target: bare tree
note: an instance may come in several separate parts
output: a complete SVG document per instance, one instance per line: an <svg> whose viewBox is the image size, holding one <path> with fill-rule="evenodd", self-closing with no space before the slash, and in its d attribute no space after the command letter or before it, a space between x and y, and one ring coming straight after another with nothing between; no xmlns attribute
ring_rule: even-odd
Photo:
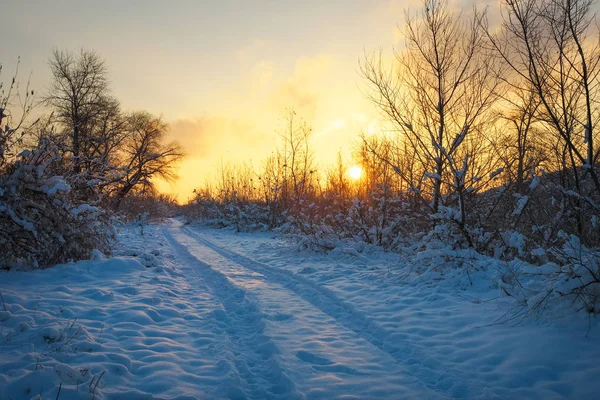
<svg viewBox="0 0 600 400"><path fill-rule="evenodd" d="M283 192L284 202L291 200L297 205L310 192L313 185L314 175L314 163L313 156L309 141L311 130L303 120L299 121L294 110L290 110L285 119L286 127L280 134L282 141L281 158L284 163Z"/></svg>
<svg viewBox="0 0 600 400"><path fill-rule="evenodd" d="M275 227L281 222L284 209L282 198L283 197L284 164L280 153L276 152L264 161L263 170L258 179L261 185L262 191L262 198L268 210L269 227Z"/></svg>
<svg viewBox="0 0 600 400"><path fill-rule="evenodd" d="M37 124L39 120L31 122L28 118L35 104L35 93L30 88L28 81L24 92L20 91L17 79L19 72L20 59L17 63L16 70L7 88L1 80L0 83L0 168L3 167L9 158L14 158L15 154L18 150L18 145L22 143L25 137ZM0 63L0 76L2 71L2 66Z"/></svg>
<svg viewBox="0 0 600 400"><path fill-rule="evenodd" d="M466 214L465 205L466 181L473 158L478 155L468 153L467 137L479 134L488 121L484 118L497 98L497 91L499 84L497 65L487 54L484 35L478 23L482 17L475 9L471 18L467 20L462 14L455 14L449 11L446 0L425 0L420 14L416 17L406 14L406 49L395 54L396 68L389 69L385 66L381 53L366 57L361 66L362 73L369 83L372 90L369 94L370 99L381 109L401 137L398 146L409 145L415 152L415 161L421 171L429 179L430 208L437 213L444 194L455 194L458 202L458 215L454 219L464 228ZM404 176L408 176L408 171L402 171L396 164L393 168ZM415 187L414 182L409 182L411 187Z"/></svg>
<svg viewBox="0 0 600 400"><path fill-rule="evenodd" d="M546 130L541 126L537 117L537 111L540 105L539 99L533 90L515 87L503 96L505 105L498 113L499 123L495 128L495 134L496 140L492 140L494 147L504 166L508 183L514 183L516 192L523 194L526 190L525 182L534 178L535 171L543 162L547 161L545 137Z"/></svg>
<svg viewBox="0 0 600 400"><path fill-rule="evenodd" d="M351 192L351 186L348 177L347 166L344 162L341 152L338 152L336 164L327 171L326 191L339 197L340 204L341 203L350 198Z"/></svg>
<svg viewBox="0 0 600 400"><path fill-rule="evenodd" d="M600 42L590 37L591 25L594 20L591 9L594 0L504 0L505 10L501 32L497 34L488 33L494 47L500 56L513 72L513 80L520 83L521 88L531 87L541 105L537 116L563 144L565 149L562 167L572 168L573 181L571 188L582 194L581 178L590 174L596 191L600 195L600 180L595 167L600 153L595 138L600 109L597 103L600 87Z"/></svg>
<svg viewBox="0 0 600 400"><path fill-rule="evenodd" d="M82 158L87 155L83 153L90 145L91 128L101 113L105 112L106 108L113 106L113 102L109 97L107 73L105 63L94 51L82 50L76 55L70 51L54 50L49 61L53 76L53 80L46 97L47 103L52 106L55 116L67 131L67 136L69 140L69 148L73 156L73 169L77 174L82 168Z"/></svg>
<svg viewBox="0 0 600 400"><path fill-rule="evenodd" d="M86 128L86 139L81 145L81 154L84 154L82 165L84 168L92 173L101 174L104 169L113 167L118 161L117 157L118 150L126 137L126 128L127 120L126 116L122 113L119 102L115 99L107 97L96 114L93 119Z"/></svg>
<svg viewBox="0 0 600 400"><path fill-rule="evenodd" d="M126 135L120 147L120 167L123 175L119 181L113 197L114 206L116 210L125 196L135 189L142 193L154 190L154 179L159 178L169 181L177 177L175 170L176 164L184 158L184 152L180 145L175 142L165 143L165 137L169 127L159 118L153 116L147 112L141 111L132 113L127 119Z"/></svg>
<svg viewBox="0 0 600 400"><path fill-rule="evenodd" d="M599 210L597 202L600 195L600 176L596 166L600 152L595 136L600 112L597 100L600 93L600 39L591 35L597 33L597 27L593 26L595 20L592 9L595 0L504 0L502 25L500 31L493 31L485 26L490 42L499 57L512 72L508 76L514 91L529 91L538 105L533 112L538 130L544 130L548 136L547 149L555 155L556 161L552 168L560 178L563 201L568 203L567 214L574 216L578 234L582 238L587 228L585 207Z"/></svg>

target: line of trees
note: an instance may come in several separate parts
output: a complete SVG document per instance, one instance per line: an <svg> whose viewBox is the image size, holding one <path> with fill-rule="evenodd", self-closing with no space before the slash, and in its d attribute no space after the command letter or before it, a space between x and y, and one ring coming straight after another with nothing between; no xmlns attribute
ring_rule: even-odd
<svg viewBox="0 0 600 400"><path fill-rule="evenodd" d="M123 204L136 208L130 199L156 198L155 182L158 177L167 180L176 179L175 166L185 156L181 145L167 140L168 127L162 119L145 111L125 112L111 94L105 62L93 51L82 50L78 53L56 50L51 55L49 62L53 78L50 86L39 100L28 86L25 91L19 90L16 73L0 99L0 218L0 251L3 255L0 268L22 265L47 266L73 259L88 257L92 249L98 248L109 253L111 230L109 220L113 212L121 210ZM162 202L172 203L172 199L162 198Z"/></svg>
<svg viewBox="0 0 600 400"><path fill-rule="evenodd" d="M311 157L309 128L293 114L287 121L277 149L261 168L227 166L221 169L221 180L213 187L197 191L197 199L188 205L189 214L222 225L234 224L238 229L277 228L298 234L303 244L322 249L333 249L341 239L393 249L412 238L435 237L455 247L472 248L507 259L517 256L534 263L551 261L568 266L557 280L581 282L575 291L590 310L598 310L596 293L600 280L599 258L574 259L574 254L588 254L582 250L561 250L565 246L586 246L590 248L600 245L600 183L598 125L600 114L600 33L593 11L594 0L501 0L501 24L490 26L485 12L454 12L444 0L424 0L419 13L406 13L404 48L396 52L390 63L381 51L366 55L359 63L367 94L386 121L386 131L376 135L362 134L354 152L354 160L365 171L359 183L348 181L347 166L342 158L324 174L319 173Z"/></svg>
<svg viewBox="0 0 600 400"><path fill-rule="evenodd" d="M123 112L118 101L111 96L105 63L96 53L83 50L77 55L71 52L56 50L51 54L50 65L54 80L44 100L50 107L52 114L36 139L40 142L49 142L60 145L63 154L69 157L72 174L78 177L79 182L87 185L91 180L95 180L102 196L108 200L113 209L118 209L124 198L131 192L151 193L155 190L153 180L159 177L168 180L176 178L174 167L184 154L180 145L174 142L165 142L169 126L160 118L145 111Z"/></svg>
<svg viewBox="0 0 600 400"><path fill-rule="evenodd" d="M395 53L393 63L386 63L382 51L366 55L359 65L367 86L367 95L380 110L387 123L387 133L380 135L362 135L354 158L366 172L362 183L367 189L349 194L351 185L342 177L343 161L325 177L317 173L309 145L310 129L292 113L286 119L278 148L259 174L250 166L221 168L221 178L215 191L200 190L202 196L215 198L223 204L234 198L239 203L262 203L270 208L270 227L287 221L281 216L302 213L302 206L333 196L373 201L375 188L386 198L399 198L434 226L440 222L454 224L469 246L476 246L470 227L482 227L492 232L507 228L533 229L547 240L563 229L577 234L588 244L597 244L600 195L597 164L600 154L596 126L600 113L598 103L600 50L597 27L593 23L592 0L506 0L502 2L502 24L491 29L485 14L475 9L469 14L452 12L445 0L426 0L418 14L406 13L405 48Z"/></svg>

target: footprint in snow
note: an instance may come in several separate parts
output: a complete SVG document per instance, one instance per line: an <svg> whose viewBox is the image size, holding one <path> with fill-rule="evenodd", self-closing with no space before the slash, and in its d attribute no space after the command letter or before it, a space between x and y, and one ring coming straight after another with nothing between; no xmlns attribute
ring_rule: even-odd
<svg viewBox="0 0 600 400"><path fill-rule="evenodd" d="M322 357L310 352L304 351L298 351L296 354L297 358L305 362L312 364L312 368L318 371L334 373L342 373L352 375L360 375L362 374L352 368L342 365L336 364L332 361L326 358Z"/></svg>
<svg viewBox="0 0 600 400"><path fill-rule="evenodd" d="M301 350L296 353L297 358L305 362L317 365L330 365L334 364L332 361L326 358L321 357L317 355L316 354Z"/></svg>
<svg viewBox="0 0 600 400"><path fill-rule="evenodd" d="M324 372L337 373L342 373L350 375L364 375L349 367L342 365L329 365L323 366L317 365L313 365L313 369Z"/></svg>
<svg viewBox="0 0 600 400"><path fill-rule="evenodd" d="M276 314L271 315L267 316L267 319L274 321L287 321L293 318L293 316L289 314L276 313Z"/></svg>

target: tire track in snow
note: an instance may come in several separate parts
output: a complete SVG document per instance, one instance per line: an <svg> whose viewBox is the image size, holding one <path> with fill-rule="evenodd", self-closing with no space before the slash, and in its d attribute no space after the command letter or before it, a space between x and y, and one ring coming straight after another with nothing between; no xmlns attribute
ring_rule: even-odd
<svg viewBox="0 0 600 400"><path fill-rule="evenodd" d="M215 270L208 264L195 257L184 245L177 241L167 229L163 229L163 234L180 259L189 263L192 268L196 272L222 305L224 309L213 312L213 317L226 335L228 340L227 357L242 382L229 381L225 389L230 392L226 395L230 398L275 398L288 399L298 397L295 386L284 371L277 358L279 351L271 339L265 333L265 317L258 309L254 301L249 298L244 290L230 282L226 276ZM240 386L241 393L236 390L236 386Z"/></svg>
<svg viewBox="0 0 600 400"><path fill-rule="evenodd" d="M437 361L430 351L412 342L392 340L392 333L379 326L362 313L356 310L350 305L342 301L331 291L309 279L255 260L243 255L219 246L204 238L190 228L182 227L183 231L201 244L211 249L222 256L250 270L264 275L267 279L280 284L311 304L322 312L328 315L346 328L354 332L380 350L388 354L399 364L406 367L404 372L417 379L429 388L454 398L465 398L470 393L477 392L478 388L468 388L470 380L464 372L450 367L446 368Z"/></svg>
<svg viewBox="0 0 600 400"><path fill-rule="evenodd" d="M312 399L355 398L375 398L434 399L444 397L410 374L406 373L406 366L400 364L386 352L381 351L355 332L348 328L280 282L246 267L215 251L176 226L172 226L172 236L194 256L220 273L234 285L248 292L267 319L266 330L281 352L278 359L294 383L298 396Z"/></svg>

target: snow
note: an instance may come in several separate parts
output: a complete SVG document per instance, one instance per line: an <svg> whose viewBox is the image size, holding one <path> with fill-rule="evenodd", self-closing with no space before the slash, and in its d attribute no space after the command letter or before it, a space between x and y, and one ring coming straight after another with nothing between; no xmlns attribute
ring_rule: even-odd
<svg viewBox="0 0 600 400"><path fill-rule="evenodd" d="M517 216L522 214L523 211L529 200L529 196L525 195L514 194L516 195L514 195L518 200L517 205L515 209L512 214L513 216Z"/></svg>
<svg viewBox="0 0 600 400"><path fill-rule="evenodd" d="M460 134L455 137L452 143L451 148L451 149L455 149L459 147L460 145L464 140L466 136L469 131L470 125L466 124Z"/></svg>
<svg viewBox="0 0 600 400"><path fill-rule="evenodd" d="M526 240L525 236L518 232L509 230L505 231L501 234L503 239L503 240L509 247L517 250L520 256L524 255L525 252ZM532 251L532 255L536 255L533 253Z"/></svg>
<svg viewBox="0 0 600 400"><path fill-rule="evenodd" d="M535 176L532 180L530 184L529 185L529 189L530 191L534 191L538 186L540 182L540 178L539 176Z"/></svg>
<svg viewBox="0 0 600 400"><path fill-rule="evenodd" d="M59 176L55 176L47 179L44 185L40 190L50 196L54 195L60 191L69 192L72 188L65 182L63 177Z"/></svg>
<svg viewBox="0 0 600 400"><path fill-rule="evenodd" d="M434 180L441 180L441 176L438 174L437 173L425 172L424 176L427 178L430 178Z"/></svg>
<svg viewBox="0 0 600 400"><path fill-rule="evenodd" d="M520 282L527 290L534 290L537 276L558 270L556 265L535 268L518 260L507 265L469 250L452 250L440 242L416 243L401 255L372 250L367 254L345 244L327 255L300 250L286 238L269 233L237 234L230 230L211 230L170 221L162 225L148 225L143 236L136 226L125 226L119 234L120 243L111 259L93 251L93 260L55 266L45 270L0 272L0 399L56 398L61 383L60 399L86 399L323 398L357 398L594 399L599 389L599 321L572 310L567 300L541 315L526 315L517 320L519 296L505 296L516 289L507 271L519 270L532 276ZM526 302L537 305L547 292L540 290Z"/></svg>
<svg viewBox="0 0 600 400"><path fill-rule="evenodd" d="M86 213L99 213L100 211L99 207L92 206L88 204L82 204L70 211L73 216L78 216L79 214Z"/></svg>
<svg viewBox="0 0 600 400"><path fill-rule="evenodd" d="M499 175L504 172L504 168L498 168L498 169L491 173L490 174L490 179L494 179L495 178Z"/></svg>

